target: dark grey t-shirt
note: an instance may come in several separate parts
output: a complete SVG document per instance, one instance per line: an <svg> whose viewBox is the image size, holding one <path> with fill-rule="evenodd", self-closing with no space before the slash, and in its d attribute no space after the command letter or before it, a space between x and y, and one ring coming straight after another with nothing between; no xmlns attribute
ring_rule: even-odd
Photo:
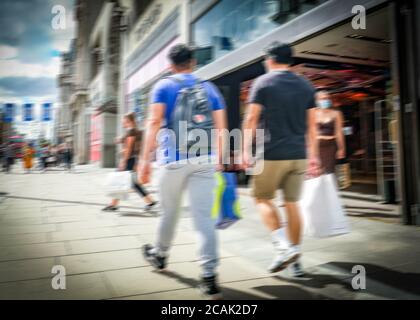
<svg viewBox="0 0 420 320"><path fill-rule="evenodd" d="M289 71L273 71L258 78L252 86L249 99L249 103L255 103L263 106L262 117L262 126L265 130L265 147L264 160L295 160L306 159L306 153L305 138L307 126L307 109L315 107L315 89L309 81Z"/></svg>

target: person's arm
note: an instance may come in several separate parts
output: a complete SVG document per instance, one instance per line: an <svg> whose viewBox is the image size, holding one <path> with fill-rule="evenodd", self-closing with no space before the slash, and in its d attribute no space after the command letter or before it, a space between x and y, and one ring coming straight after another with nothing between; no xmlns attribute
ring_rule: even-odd
<svg viewBox="0 0 420 320"><path fill-rule="evenodd" d="M226 142L224 132L227 128L226 113L225 109L214 110L213 113L214 128L216 131L216 137L217 159L217 166L218 170L222 170L223 166L223 162Z"/></svg>
<svg viewBox="0 0 420 320"><path fill-rule="evenodd" d="M144 133L145 137L144 136L143 146L140 152L140 158L138 172L138 178L140 183L147 183L150 181L151 167L151 153L155 150L156 142L157 135L161 127L162 120L163 120L166 108L166 105L162 103L156 103L151 105L147 122L146 129Z"/></svg>
<svg viewBox="0 0 420 320"><path fill-rule="evenodd" d="M251 103L248 107L244 120L243 125L243 160L243 164L245 168L249 168L252 164L251 165L250 161L252 157L251 151L252 153L252 144L260 118L262 109L262 105L255 103Z"/></svg>
<svg viewBox="0 0 420 320"><path fill-rule="evenodd" d="M307 110L307 144L309 164L308 173L312 176L316 176L320 175L319 149L319 146L317 138L317 129L316 112L316 108L311 108Z"/></svg>
<svg viewBox="0 0 420 320"><path fill-rule="evenodd" d="M344 119L342 114L339 110L338 112L337 110L338 114L336 118L336 127L335 125L336 130L335 134L337 142L338 148L337 155L337 159L344 159L346 156L345 140L343 131Z"/></svg>
<svg viewBox="0 0 420 320"><path fill-rule="evenodd" d="M130 135L125 138L125 145L122 151L122 156L121 161L119 167L120 170L124 170L129 159L131 154L134 147L135 141L135 137L131 135Z"/></svg>
<svg viewBox="0 0 420 320"><path fill-rule="evenodd" d="M146 163L150 162L151 154L154 151L156 143L156 138L158 133L160 129L166 107L164 103L158 103L151 105L146 127L144 140L142 149L140 153L140 161Z"/></svg>

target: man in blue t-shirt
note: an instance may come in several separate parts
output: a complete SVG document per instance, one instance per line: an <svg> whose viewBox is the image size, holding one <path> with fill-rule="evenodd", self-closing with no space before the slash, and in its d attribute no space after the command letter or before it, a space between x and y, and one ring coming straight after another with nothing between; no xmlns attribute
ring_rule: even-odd
<svg viewBox="0 0 420 320"><path fill-rule="evenodd" d="M160 224L155 245L144 245L143 252L146 259L158 270L164 269L178 219L183 190L188 189L190 209L196 229L199 234L200 248L200 260L203 271L200 288L203 293L210 298L215 299L220 298L221 294L217 285L215 269L218 263L217 244L215 228L215 224L211 217L211 211L213 204L214 172L222 168L223 132L226 127L226 116L224 108L224 101L218 89L210 82L201 82L206 94L207 103L212 115L217 147L215 151L216 165L210 161L208 154L194 159L186 158L177 150L171 150L177 146L168 142L170 133L168 128L173 120L174 112L176 107L182 107L176 102L182 88L188 88L200 83L199 79L192 74L195 64L191 49L184 45L177 45L170 49L169 57L174 75L159 81L152 90L151 103L148 125L146 130L144 146L139 164L138 172L140 184L149 182L151 173L151 154L155 148L156 139L159 138L158 147L164 156L159 160L163 166L159 184L159 189L163 213ZM164 128L162 136L160 128Z"/></svg>

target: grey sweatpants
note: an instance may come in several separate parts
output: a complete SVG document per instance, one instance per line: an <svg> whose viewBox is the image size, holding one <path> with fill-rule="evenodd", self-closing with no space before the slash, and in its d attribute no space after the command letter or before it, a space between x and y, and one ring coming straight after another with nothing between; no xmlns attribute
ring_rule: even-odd
<svg viewBox="0 0 420 320"><path fill-rule="evenodd" d="M199 245L200 263L203 270L202 277L209 277L215 275L215 269L218 263L217 242L215 226L215 222L211 217L211 212L213 204L213 191L215 184L215 170L214 165L206 164L187 164L171 163L162 168L159 184L160 196L161 204L163 211L158 232L156 246L157 252L164 255L168 254L175 232L176 226L180 216L180 206L183 192L186 188L189 198L190 210L196 231L198 232L199 240Z"/></svg>

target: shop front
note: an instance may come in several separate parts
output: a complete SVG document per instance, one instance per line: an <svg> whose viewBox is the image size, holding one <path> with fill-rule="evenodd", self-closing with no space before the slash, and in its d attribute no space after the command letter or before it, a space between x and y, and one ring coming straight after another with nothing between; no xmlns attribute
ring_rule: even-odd
<svg viewBox="0 0 420 320"><path fill-rule="evenodd" d="M401 121L402 117L409 126L411 132L418 135L418 125L412 116L418 108L413 96L414 89L405 93L412 98L406 97L411 114L401 113L400 91L401 81L399 73L401 61L396 53L397 43L401 36L397 34L400 24L394 17L404 11L392 1L335 1L318 2L301 16L295 14L284 24L279 24L271 29L265 22L266 29L254 26L256 37L248 36L248 44L241 44L240 39L245 38L246 22L243 29L239 31L233 27L228 27L225 17L241 17L245 22L247 14L225 12L221 16L223 0L208 8L191 22L192 34L191 42L196 44L195 37L200 39L196 56L201 67L195 72L199 77L214 80L227 101L229 125L231 129L240 127L245 110L249 89L255 79L265 72L262 62L264 47L274 40L292 43L297 57L293 67L295 72L304 75L318 88L326 89L332 93L335 108L342 112L345 120L344 129L347 151L347 158L351 168L352 185L346 192L363 196L369 195L372 200L401 204L401 219L404 223L414 224L418 215L418 145L413 146L413 140L407 136L405 125ZM352 25L352 8L356 5L363 5L366 9L368 28L355 30ZM212 17L218 23L205 31L206 16L214 15L219 9L219 19ZM274 9L267 4L266 8L254 12L262 19L272 19L268 11ZM227 39L220 39L217 33L219 23L225 26ZM413 74L403 86L418 89L412 84ZM399 44L400 54L406 55L413 49L403 50ZM415 48L413 39L402 39L410 45ZM418 9L412 2L406 1L412 9ZM206 41L198 34L209 34ZM417 154L417 164L413 164L413 159ZM408 173L409 167L415 175ZM413 71L405 68L407 74Z"/></svg>

